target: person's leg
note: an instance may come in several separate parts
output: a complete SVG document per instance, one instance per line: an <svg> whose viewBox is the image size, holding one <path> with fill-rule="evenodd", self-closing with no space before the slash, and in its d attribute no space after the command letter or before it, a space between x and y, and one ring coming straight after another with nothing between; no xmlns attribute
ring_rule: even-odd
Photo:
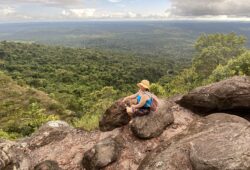
<svg viewBox="0 0 250 170"><path fill-rule="evenodd" d="M142 108L141 109L137 109L133 114L132 116L134 117L138 116L142 116L147 115L150 113L150 109L146 109Z"/></svg>

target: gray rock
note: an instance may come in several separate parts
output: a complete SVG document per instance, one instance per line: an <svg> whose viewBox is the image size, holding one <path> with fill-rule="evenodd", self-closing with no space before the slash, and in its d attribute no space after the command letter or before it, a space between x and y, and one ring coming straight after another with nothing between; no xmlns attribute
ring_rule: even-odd
<svg viewBox="0 0 250 170"><path fill-rule="evenodd" d="M169 125L174 122L174 118L173 114L170 110L171 104L165 101L161 100L159 103L158 109L156 112L152 112L148 115L139 117L136 117L131 121L130 126L131 129L135 136L136 136L143 139L148 139L156 137L162 134L162 133L168 125Z"/></svg>
<svg viewBox="0 0 250 170"><path fill-rule="evenodd" d="M186 95L183 96L177 103L194 111L199 112L213 112L217 111L236 110L248 110L248 114L250 107L250 77L246 76L235 76L235 77L205 86L197 88L191 91Z"/></svg>
<svg viewBox="0 0 250 170"><path fill-rule="evenodd" d="M87 170L97 170L104 167L113 162L116 161L120 153L120 148L121 150L119 143L115 140L111 138L107 138L97 143L93 148L86 152L85 152L82 163L84 168Z"/></svg>
<svg viewBox="0 0 250 170"><path fill-rule="evenodd" d="M159 170L163 169L174 170L190 169L199 170L232 170L239 169L246 170L250 169L250 144L249 146L250 138L250 123L241 120L243 119L230 116L223 115L220 113L218 116L214 115L196 122L189 129L186 133L175 137L171 140L159 146L145 157L138 169L141 170ZM219 120L217 121L212 121L216 116Z"/></svg>
<svg viewBox="0 0 250 170"><path fill-rule="evenodd" d="M45 160L47 161L44 161L40 163L34 167L34 170L61 170L61 169L58 164L57 162L49 160Z"/></svg>
<svg viewBox="0 0 250 170"><path fill-rule="evenodd" d="M117 101L111 106L111 107L107 109L99 123L100 130L103 131L110 131L118 127L124 126L125 125L129 123L130 119L130 118L126 111L126 107L124 103L123 104L122 99L121 99Z"/></svg>
<svg viewBox="0 0 250 170"><path fill-rule="evenodd" d="M30 164L28 155L27 155L19 149L17 148L19 147L17 143L10 141L4 140L6 141L0 141L0 169L3 170L14 170L12 169L19 170L29 170L30 168Z"/></svg>
<svg viewBox="0 0 250 170"><path fill-rule="evenodd" d="M216 124L221 123L231 122L238 123L246 124L248 125L249 123L250 122L245 119L241 117L234 115L232 115L224 113L215 113L204 117L206 122L211 124L212 123Z"/></svg>
<svg viewBox="0 0 250 170"><path fill-rule="evenodd" d="M245 170L250 169L250 144L249 146L250 138L250 125L246 126L242 124L238 123L226 123L216 127L210 128L206 131L198 138L190 142L191 147L190 148L190 159L195 170L208 170L212 169L219 170Z"/></svg>
<svg viewBox="0 0 250 170"><path fill-rule="evenodd" d="M72 127L67 123L63 121L50 121L40 127L37 131L28 138L22 141L22 142L29 141L29 149L33 150L34 149L50 144L50 143L63 140L70 131L73 130L73 127Z"/></svg>

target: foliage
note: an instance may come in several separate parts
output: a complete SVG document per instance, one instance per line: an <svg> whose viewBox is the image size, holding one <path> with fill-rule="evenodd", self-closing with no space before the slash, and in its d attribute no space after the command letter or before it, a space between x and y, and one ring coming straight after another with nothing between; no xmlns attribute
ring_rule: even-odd
<svg viewBox="0 0 250 170"><path fill-rule="evenodd" d="M31 134L31 133L43 123L49 120L59 119L59 117L53 115L59 115L62 113L66 113L63 107L57 102L48 97L45 93L28 87L29 86L20 86L8 76L1 72L0 73L0 126L1 132L0 136L9 139L13 139Z"/></svg>
<svg viewBox="0 0 250 170"><path fill-rule="evenodd" d="M164 87L157 83L152 83L150 86L150 91L156 95L159 96L165 96L166 95L166 91L165 91Z"/></svg>
<svg viewBox="0 0 250 170"><path fill-rule="evenodd" d="M87 111L82 117L74 122L74 124L76 127L80 127L85 129L86 130L90 130L98 128L99 124L99 119L107 108L111 106L111 105L117 98L118 91L114 90L114 88L112 87L105 87L100 90L101 91L96 91L90 94L88 100L83 102L83 106L90 107L86 109Z"/></svg>
<svg viewBox="0 0 250 170"><path fill-rule="evenodd" d="M129 54L112 53L90 49L70 48L62 47L48 46L30 43L17 43L4 41L0 43L0 49L2 52L0 55L1 62L0 69L13 78L21 86L27 85L32 87L29 94L33 95L32 88L47 93L49 97L56 101L47 105L46 112L52 110L63 119L73 124L81 125L87 129L96 128L98 120L101 115L104 111L114 100L131 93L135 92L136 88L136 83L146 78L152 82L157 82L162 76L167 74L169 68L174 68L173 63L166 59L134 56ZM31 101L40 103L44 99L38 100L32 96ZM90 123L89 119L94 120L95 123Z"/></svg>
<svg viewBox="0 0 250 170"><path fill-rule="evenodd" d="M232 59L231 58L225 66L219 65L217 67L210 76L208 80L208 84L210 82L214 82L228 78L235 75L245 75L250 76L250 51L249 51L245 53L236 58Z"/></svg>
<svg viewBox="0 0 250 170"><path fill-rule="evenodd" d="M216 34L206 35L204 34L200 36L195 44L195 48L197 53L193 60L193 66L192 66L199 75L203 78L205 78L210 75L217 65L222 64L222 65L226 64L229 59L236 57L242 54L245 50L244 45L246 41L246 38L237 35L233 33L231 33L226 35L224 34Z"/></svg>
<svg viewBox="0 0 250 170"><path fill-rule="evenodd" d="M3 118L2 118L1 122L5 124L1 124L0 135L1 138L10 139L14 139L30 135L32 133L39 127L44 123L51 120L56 120L60 118L54 115L48 115L44 113L44 109L41 109L39 105L37 103L33 103L33 105L32 103L27 111L22 110L18 110L7 117Z"/></svg>
<svg viewBox="0 0 250 170"><path fill-rule="evenodd" d="M212 74L217 74L212 72L217 68L217 72L221 72L221 67L224 67L231 60L236 60L240 56L246 51L244 44L246 40L245 37L235 35L236 34L232 33L228 34L216 34L206 35L204 34L199 37L195 45L196 53L193 59L192 67L183 70L180 74L174 77L169 83L165 84L165 88L167 89L168 95L178 94L182 94L187 92L192 89L201 85L208 83L207 78ZM228 74L235 75L229 72L233 70L228 70ZM221 80L220 79L217 75L217 80ZM212 77L210 82L213 82Z"/></svg>
<svg viewBox="0 0 250 170"><path fill-rule="evenodd" d="M4 131L1 129L0 130L0 138L4 139L13 140L17 138L22 137L17 133L8 133Z"/></svg>
<svg viewBox="0 0 250 170"><path fill-rule="evenodd" d="M34 132L37 128L41 126L42 124L52 120L57 120L60 118L57 116L53 115L49 115L45 114L45 110L40 108L39 104L35 103L32 103L27 111L21 111L23 110L17 111L15 113L8 117L8 120L3 127L3 130L11 134L12 133L16 133L22 136L27 136Z"/></svg>

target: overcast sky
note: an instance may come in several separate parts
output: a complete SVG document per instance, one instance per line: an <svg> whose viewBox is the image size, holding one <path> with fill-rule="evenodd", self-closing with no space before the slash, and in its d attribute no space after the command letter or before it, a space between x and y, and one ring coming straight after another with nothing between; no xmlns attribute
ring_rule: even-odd
<svg viewBox="0 0 250 170"><path fill-rule="evenodd" d="M0 22L17 21L43 21L66 20L75 20L98 19L114 19L118 20L127 19L150 19L173 20L233 20L250 21L250 0L0 0Z"/></svg>

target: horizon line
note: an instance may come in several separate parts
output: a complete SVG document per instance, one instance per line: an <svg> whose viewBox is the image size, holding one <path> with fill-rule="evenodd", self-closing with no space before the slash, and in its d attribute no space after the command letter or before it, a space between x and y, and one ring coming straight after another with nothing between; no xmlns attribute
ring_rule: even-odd
<svg viewBox="0 0 250 170"><path fill-rule="evenodd" d="M0 24L6 24L25 23L51 23L74 22L112 22L228 22L235 22L250 23L250 20L239 20L231 19L233 20L227 19L227 20L205 19L84 19L82 20L36 20L31 20L13 21L0 21Z"/></svg>

